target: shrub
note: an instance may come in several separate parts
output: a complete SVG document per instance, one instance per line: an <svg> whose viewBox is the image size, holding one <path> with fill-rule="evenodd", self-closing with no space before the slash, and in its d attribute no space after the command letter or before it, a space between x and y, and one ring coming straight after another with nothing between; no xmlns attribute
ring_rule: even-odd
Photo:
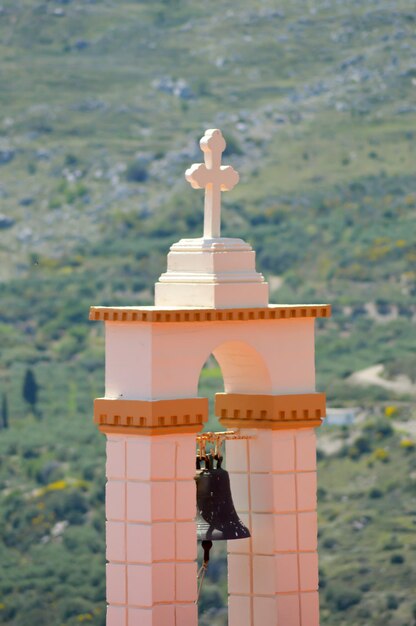
<svg viewBox="0 0 416 626"><path fill-rule="evenodd" d="M144 183L148 178L148 172L146 167L141 163L137 161L134 161L127 166L126 173L126 178L129 182Z"/></svg>
<svg viewBox="0 0 416 626"><path fill-rule="evenodd" d="M327 495L327 491L324 487L320 486L317 490L317 496L319 500L323 500L325 499Z"/></svg>
<svg viewBox="0 0 416 626"><path fill-rule="evenodd" d="M369 497L372 499L377 499L382 497L383 496L383 492L378 488L374 487L369 492Z"/></svg>
<svg viewBox="0 0 416 626"><path fill-rule="evenodd" d="M41 465L38 469L36 473L36 478L37 482L43 485L56 484L61 481L64 476L62 465L57 461L51 460Z"/></svg>
<svg viewBox="0 0 416 626"><path fill-rule="evenodd" d="M243 151L239 142L236 137L230 134L225 134L226 147L224 152L224 156L237 155L242 155Z"/></svg>
<svg viewBox="0 0 416 626"><path fill-rule="evenodd" d="M388 451L384 448L378 448L374 451L373 455L374 459L383 462L388 462L389 460L390 455Z"/></svg>
<svg viewBox="0 0 416 626"><path fill-rule="evenodd" d="M360 436L362 437L357 438L353 444L353 445L348 448L348 456L353 459L358 459L362 454L367 453L371 451L371 441L369 437L365 436Z"/></svg>
<svg viewBox="0 0 416 626"><path fill-rule="evenodd" d="M353 606L357 604L361 601L362 594L360 591L346 588L343 584L339 586L331 586L326 594L327 600L331 607L336 610L340 612L344 611Z"/></svg>
<svg viewBox="0 0 416 626"><path fill-rule="evenodd" d="M78 165L79 161L78 157L76 155L69 153L65 155L65 159L64 160L65 166L69 167L73 167L77 165Z"/></svg>
<svg viewBox="0 0 416 626"><path fill-rule="evenodd" d="M399 607L399 603L397 597L391 594L387 596L387 600L386 603L387 609L391 610L395 610Z"/></svg>
<svg viewBox="0 0 416 626"><path fill-rule="evenodd" d="M399 553L398 553L391 555L390 562L393 564L400 564L404 563L405 559L403 555Z"/></svg>
<svg viewBox="0 0 416 626"><path fill-rule="evenodd" d="M388 437L392 435L393 433L393 428L390 423L389 423L385 421L381 421L383 422L378 422L377 425L375 432L377 438L380 439Z"/></svg>
<svg viewBox="0 0 416 626"><path fill-rule="evenodd" d="M360 454L366 453L371 451L371 442L369 438L364 436L360 436L354 443L355 447L359 450Z"/></svg>
<svg viewBox="0 0 416 626"><path fill-rule="evenodd" d="M391 418L395 416L398 412L398 408L395 406L391 405L386 407L384 413L387 418Z"/></svg>
<svg viewBox="0 0 416 626"><path fill-rule="evenodd" d="M415 446L416 445L414 441L408 438L404 438L406 439L402 439L400 443L400 447L401 447L407 451L407 452L412 451L414 450Z"/></svg>
<svg viewBox="0 0 416 626"><path fill-rule="evenodd" d="M385 543L383 546L384 551L385 550L397 550L403 547L403 546L398 539L396 535L392 535Z"/></svg>
<svg viewBox="0 0 416 626"><path fill-rule="evenodd" d="M358 448L355 446L350 446L348 449L348 456L352 459L358 459L360 455Z"/></svg>

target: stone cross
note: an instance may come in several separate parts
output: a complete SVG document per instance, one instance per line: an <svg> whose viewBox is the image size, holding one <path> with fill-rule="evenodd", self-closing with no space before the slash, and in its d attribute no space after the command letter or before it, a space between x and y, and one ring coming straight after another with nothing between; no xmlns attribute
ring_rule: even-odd
<svg viewBox="0 0 416 626"><path fill-rule="evenodd" d="M239 174L230 166L221 166L221 156L226 147L226 143L220 130L216 129L209 129L201 139L200 144L201 149L204 153L204 163L193 164L185 173L185 177L194 189L205 189L204 216L204 238L212 239L220 237L221 217L221 191L227 191L232 190L239 180Z"/></svg>

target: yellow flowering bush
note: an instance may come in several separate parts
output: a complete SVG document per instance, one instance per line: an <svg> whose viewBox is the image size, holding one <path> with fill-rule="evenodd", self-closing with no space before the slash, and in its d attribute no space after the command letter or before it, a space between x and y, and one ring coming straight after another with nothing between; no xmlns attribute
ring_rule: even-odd
<svg viewBox="0 0 416 626"><path fill-rule="evenodd" d="M397 406L391 405L385 407L385 415L387 418L391 418L398 414L398 410Z"/></svg>
<svg viewBox="0 0 416 626"><path fill-rule="evenodd" d="M374 460L378 460L383 462L387 462L389 459L390 455L388 451L384 448L378 448L374 451L373 456Z"/></svg>

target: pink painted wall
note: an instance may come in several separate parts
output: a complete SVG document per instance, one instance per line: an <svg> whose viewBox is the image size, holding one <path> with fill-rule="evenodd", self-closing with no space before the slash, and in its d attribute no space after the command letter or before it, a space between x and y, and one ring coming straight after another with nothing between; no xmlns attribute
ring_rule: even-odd
<svg viewBox="0 0 416 626"><path fill-rule="evenodd" d="M211 352L216 356L222 369L226 391L236 393L306 393L315 391L314 336L314 319L299 319L232 322L161 324L106 322L106 397L145 400L196 397L200 372Z"/></svg>

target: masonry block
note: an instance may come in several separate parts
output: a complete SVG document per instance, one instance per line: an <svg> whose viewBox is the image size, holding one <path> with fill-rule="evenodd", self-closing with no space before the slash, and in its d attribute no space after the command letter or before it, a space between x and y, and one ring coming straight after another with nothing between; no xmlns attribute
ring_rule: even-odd
<svg viewBox="0 0 416 626"><path fill-rule="evenodd" d="M265 430L257 430L255 437L248 441L249 447L250 472L256 473L261 472L269 473L272 469L273 443L273 439L269 431Z"/></svg>
<svg viewBox="0 0 416 626"><path fill-rule="evenodd" d="M228 608L229 612L229 619L228 621L231 626L252 626L251 613L251 600L250 596L232 595L229 598Z"/></svg>
<svg viewBox="0 0 416 626"><path fill-rule="evenodd" d="M316 435L314 429L301 429L296 432L296 470L301 471L312 471L316 470Z"/></svg>
<svg viewBox="0 0 416 626"><path fill-rule="evenodd" d="M318 575L318 556L316 552L299 553L300 584L300 591L317 591L319 582Z"/></svg>
<svg viewBox="0 0 416 626"><path fill-rule="evenodd" d="M250 560L249 556L243 555L230 554L228 558L228 590L229 594L250 594Z"/></svg>
<svg viewBox="0 0 416 626"><path fill-rule="evenodd" d="M154 626L154 621L153 617L154 613L154 610L150 608L128 608L128 622L129 626Z"/></svg>
<svg viewBox="0 0 416 626"><path fill-rule="evenodd" d="M196 559L197 555L196 528L196 523L193 521L186 521L182 522L177 522L175 530L176 536L176 561L192 561Z"/></svg>
<svg viewBox="0 0 416 626"><path fill-rule="evenodd" d="M166 626L175 624L175 609L174 605L156 605L150 609L140 608L130 608L128 611L128 626Z"/></svg>
<svg viewBox="0 0 416 626"><path fill-rule="evenodd" d="M299 550L304 551L313 551L317 550L317 513L313 511L309 512L304 512L298 513L298 523L299 545Z"/></svg>
<svg viewBox="0 0 416 626"><path fill-rule="evenodd" d="M127 519L131 521L146 522L168 520L173 520L175 516L175 493L172 483L167 481L162 481L158 482L127 482Z"/></svg>
<svg viewBox="0 0 416 626"><path fill-rule="evenodd" d="M254 554L273 554L274 550L274 525L273 520L274 516L267 513L252 513L252 526L251 530L252 542L252 549ZM240 544L240 541L235 542Z"/></svg>
<svg viewBox="0 0 416 626"><path fill-rule="evenodd" d="M267 595L274 595L276 589L275 556L255 555L253 557L253 588L254 594Z"/></svg>
<svg viewBox="0 0 416 626"><path fill-rule="evenodd" d="M175 578L174 563L154 563L151 565L141 565L131 564L127 565L128 588L129 606L150 607L155 603L162 602L167 603L174 602L175 596Z"/></svg>
<svg viewBox="0 0 416 626"><path fill-rule="evenodd" d="M175 608L176 624L179 626L195 626L198 622L198 609L195 603L189 604L176 604Z"/></svg>
<svg viewBox="0 0 416 626"><path fill-rule="evenodd" d="M316 510L317 502L317 485L316 472L296 473L297 501L297 507L299 511L312 511Z"/></svg>
<svg viewBox="0 0 416 626"><path fill-rule="evenodd" d="M106 476L110 479L123 479L125 476L125 465L126 461L125 456L125 437L112 437L107 439L106 446Z"/></svg>
<svg viewBox="0 0 416 626"><path fill-rule="evenodd" d="M286 512L295 511L297 507L296 498L296 491L295 474L275 474L273 477L273 485L274 509L276 513L284 513Z"/></svg>
<svg viewBox="0 0 416 626"><path fill-rule="evenodd" d="M277 603L275 597L264 597L258 596L253 598L253 608L254 622L253 626L279 626L277 620Z"/></svg>
<svg viewBox="0 0 416 626"><path fill-rule="evenodd" d="M318 591L313 591L315 592L302 593L300 598L301 614L301 622L302 626L319 626L319 600Z"/></svg>
<svg viewBox="0 0 416 626"><path fill-rule="evenodd" d="M280 594L276 596L277 608L277 622L278 626L301 626L299 604L299 598L297 594ZM305 621L302 626L309 626L309 622Z"/></svg>
<svg viewBox="0 0 416 626"><path fill-rule="evenodd" d="M124 522L106 521L106 558L110 561L117 561L122 562L126 561L125 523Z"/></svg>
<svg viewBox="0 0 416 626"><path fill-rule="evenodd" d="M193 435L184 435L176 437L176 479L188 479L194 476L195 472L195 465L196 443L195 436Z"/></svg>
<svg viewBox="0 0 416 626"><path fill-rule="evenodd" d="M177 520L193 520L196 514L196 485L194 479L190 480L176 481L176 509L175 514Z"/></svg>
<svg viewBox="0 0 416 626"><path fill-rule="evenodd" d="M274 528L274 547L276 552L293 552L298 549L297 540L297 524L296 513L291 514L279 514L273 516Z"/></svg>
<svg viewBox="0 0 416 626"><path fill-rule="evenodd" d="M247 472L248 468L248 448L246 440L231 440L226 442L227 462L227 470L230 472Z"/></svg>
<svg viewBox="0 0 416 626"><path fill-rule="evenodd" d="M297 554L277 554L275 557L276 579L276 593L288 593L297 591L299 587L298 568L298 559Z"/></svg>
<svg viewBox="0 0 416 626"><path fill-rule="evenodd" d="M126 566L121 564L107 563L106 568L107 599L108 604L126 604Z"/></svg>
<svg viewBox="0 0 416 626"><path fill-rule="evenodd" d="M126 608L124 607L111 606L107 606L106 621L106 626L127 626L126 612Z"/></svg>
<svg viewBox="0 0 416 626"><path fill-rule="evenodd" d="M250 486L251 508L252 512L261 513L273 512L274 507L273 498L273 480L271 474L251 474L250 479Z"/></svg>
<svg viewBox="0 0 416 626"><path fill-rule="evenodd" d="M197 566L195 562L185 563L176 563L176 600L179 602L193 602L196 600L197 592Z"/></svg>
<svg viewBox="0 0 416 626"><path fill-rule="evenodd" d="M126 477L129 479L135 479L147 481L152 477L151 456L151 448L152 444L149 437L131 436L126 443Z"/></svg>
<svg viewBox="0 0 416 626"><path fill-rule="evenodd" d="M295 470L295 430L280 430L272 432L273 455L272 453L273 469L274 472L291 472Z"/></svg>
<svg viewBox="0 0 416 626"><path fill-rule="evenodd" d="M154 436L156 437L133 437L127 443L127 479L152 480L171 480L175 478L176 455L176 449L175 442L168 438Z"/></svg>
<svg viewBox="0 0 416 626"><path fill-rule="evenodd" d="M154 524L128 523L126 526L128 562L132 563L134 562L141 563L150 563L156 561L165 561L174 560L175 554L175 526L173 522L155 522Z"/></svg>
<svg viewBox="0 0 416 626"><path fill-rule="evenodd" d="M109 520L125 520L126 502L126 486L124 481L111 480L106 483L106 518Z"/></svg>

